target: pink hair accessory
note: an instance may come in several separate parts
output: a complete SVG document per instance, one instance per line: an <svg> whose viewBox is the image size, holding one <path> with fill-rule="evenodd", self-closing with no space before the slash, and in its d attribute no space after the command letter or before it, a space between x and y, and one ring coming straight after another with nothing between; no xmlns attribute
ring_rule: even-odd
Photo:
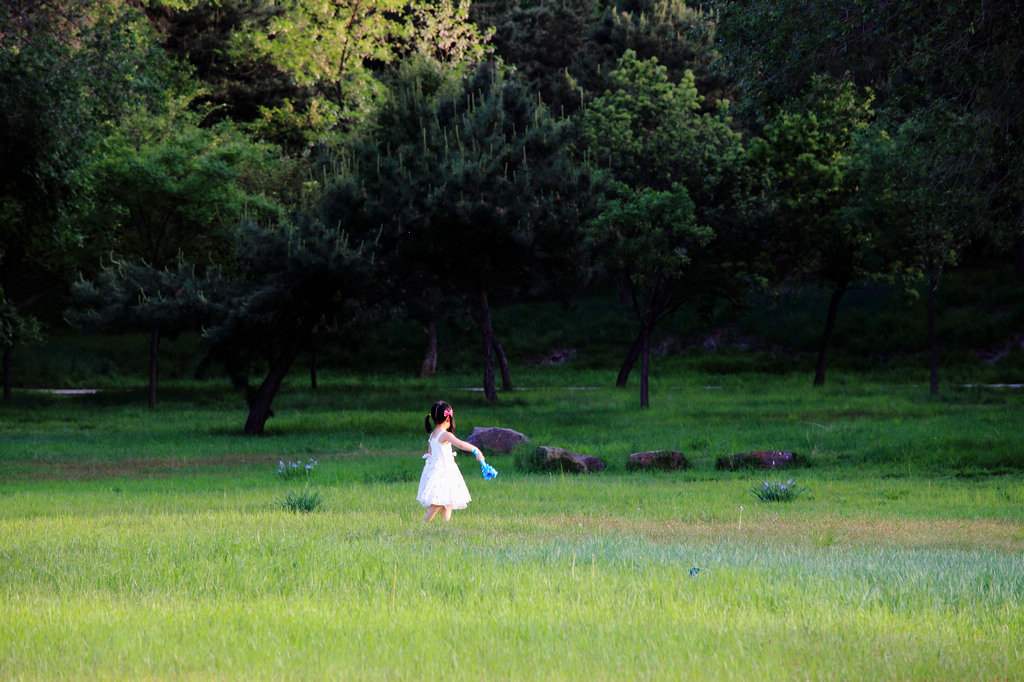
<svg viewBox="0 0 1024 682"><path fill-rule="evenodd" d="M453 410L449 408L443 412L445 417L449 417L453 416Z"/></svg>

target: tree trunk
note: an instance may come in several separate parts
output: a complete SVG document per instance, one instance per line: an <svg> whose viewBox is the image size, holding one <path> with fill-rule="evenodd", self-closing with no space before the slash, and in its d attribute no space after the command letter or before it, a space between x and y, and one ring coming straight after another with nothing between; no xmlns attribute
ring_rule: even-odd
<svg viewBox="0 0 1024 682"><path fill-rule="evenodd" d="M157 399L158 363L158 351L160 340L160 329L158 325L154 325L151 330L150 349L149 378L149 408L155 408Z"/></svg>
<svg viewBox="0 0 1024 682"><path fill-rule="evenodd" d="M436 371L438 358L438 338L436 322L431 321L427 330L427 347L420 371L419 378L428 378L434 375Z"/></svg>
<svg viewBox="0 0 1024 682"><path fill-rule="evenodd" d="M630 299L640 325L641 330L633 344L620 370L616 385L618 387L624 387L637 358L641 358L641 407L649 407L649 392L650 338L658 322L668 316L668 302L675 287L671 282L663 281L645 302L641 301L632 285L628 284L624 290L630 294Z"/></svg>
<svg viewBox="0 0 1024 682"><path fill-rule="evenodd" d="M498 398L495 386L493 349L494 345L494 337L486 289L480 288L480 322L484 355L484 392L489 403L493 404L497 402Z"/></svg>
<svg viewBox="0 0 1024 682"><path fill-rule="evenodd" d="M262 435L266 422L270 415L272 402L284 378L302 349L307 343L310 335L319 320L319 314L310 314L300 322L299 326L295 329L285 349L271 365L267 376L254 395L244 430L245 435Z"/></svg>
<svg viewBox="0 0 1024 682"><path fill-rule="evenodd" d="M2 359L3 383L3 398L10 401L12 390L12 356L13 346L6 346L3 348Z"/></svg>
<svg viewBox="0 0 1024 682"><path fill-rule="evenodd" d="M650 329L648 325L643 325L641 333L642 340L641 361L641 396L640 403L642 408L649 408L649 364L650 342Z"/></svg>
<svg viewBox="0 0 1024 682"><path fill-rule="evenodd" d="M503 382L503 391L513 391L513 386L508 361L499 339L495 334L493 337L494 351L497 358Z"/></svg>
<svg viewBox="0 0 1024 682"><path fill-rule="evenodd" d="M847 283L843 283L834 290L831 296L824 330L820 342L817 360L815 377L813 384L816 387L824 385L825 381L828 350L834 330L841 300L848 288Z"/></svg>
<svg viewBox="0 0 1024 682"><path fill-rule="evenodd" d="M318 390L318 354L315 345L311 344L310 376L310 380L311 390Z"/></svg>
<svg viewBox="0 0 1024 682"><path fill-rule="evenodd" d="M935 323L935 303L938 278L934 273L929 273L929 286L927 304L927 329L929 353L929 374L930 378L929 391L931 396L937 395L939 390L938 369L938 350Z"/></svg>
<svg viewBox="0 0 1024 682"><path fill-rule="evenodd" d="M638 335L628 353L620 369L616 382L616 387L622 388L627 385L629 375L636 361L640 356L643 345L643 333Z"/></svg>

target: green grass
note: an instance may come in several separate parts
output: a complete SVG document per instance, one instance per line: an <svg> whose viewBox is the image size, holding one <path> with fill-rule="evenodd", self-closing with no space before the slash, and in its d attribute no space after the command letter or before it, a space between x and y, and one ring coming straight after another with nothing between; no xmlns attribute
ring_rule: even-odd
<svg viewBox="0 0 1024 682"><path fill-rule="evenodd" d="M1019 678L1024 664L1024 464L1019 447L1024 395L1012 389L963 388L929 400L922 386L891 384L839 372L825 389L811 390L802 376L659 373L654 376L651 410L638 409L636 391L606 388L606 375L558 370L521 372L521 388L488 407L468 375L421 380L326 377L315 394L294 381L280 394L265 438L238 436L245 416L236 395L208 384L170 381L156 410L146 409L144 391L119 389L76 398L21 391L0 411L0 679L551 679L1007 679ZM532 443L566 447L604 458L608 471L585 476L524 474L515 470L512 455L488 454L501 475L486 483L472 458L459 458L474 500L449 523L424 524L415 496L426 436L422 424L428 406L439 397L453 402L463 437L475 426L504 425L527 433ZM789 449L803 454L812 465L787 472L807 490L787 504L759 502L748 491L780 473L716 471L718 456L754 449ZM681 449L692 466L679 472L627 473L630 451ZM282 481L278 462L314 458L317 468L299 481ZM283 510L281 500L315 492L320 503L309 514Z"/></svg>
<svg viewBox="0 0 1024 682"><path fill-rule="evenodd" d="M502 394L497 406L488 405L469 375L423 381L391 377L325 380L319 392L292 383L277 397L265 438L242 437L245 412L241 399L229 391L195 382L168 385L157 410L149 410L142 391L111 390L90 396L51 396L20 390L2 412L0 461L13 476L136 459L187 460L199 458L260 457L294 459L367 455L405 458L424 445L423 417L432 402L444 398L456 406L460 434L467 435L474 426L506 426L524 432L534 444L564 447L603 458L612 471L624 471L630 452L658 449L681 450L694 465L690 476L705 475L717 457L758 449L794 450L816 466L869 467L885 476L918 473L965 476L1024 470L1024 453L1019 446L1024 391L1000 388L947 388L939 399L929 399L926 388L916 384L888 384L847 375L836 376L830 385L812 391L803 377L766 375L721 376L687 373L652 376L651 409L639 410L636 387L617 391L588 373L522 372L519 390Z"/></svg>
<svg viewBox="0 0 1024 682"><path fill-rule="evenodd" d="M183 489L174 481L146 479L4 485L0 532L3 561L0 570L0 677L6 679L205 678L290 679L583 679L678 679L681 673L712 680L785 675L823 679L1010 679L1024 662L1024 566L1019 549L1024 542L1019 507L983 518L951 518L948 509L991 514L1005 494L1022 495L1021 480L931 481L912 479L879 490L873 481L837 482L811 478L807 495L785 507L753 503L746 493L751 478L681 482L669 476L515 477L488 483L470 478L474 502L447 524L422 525L413 483L327 485L323 511L297 515L273 508L281 487L269 471L258 482L201 475Z"/></svg>

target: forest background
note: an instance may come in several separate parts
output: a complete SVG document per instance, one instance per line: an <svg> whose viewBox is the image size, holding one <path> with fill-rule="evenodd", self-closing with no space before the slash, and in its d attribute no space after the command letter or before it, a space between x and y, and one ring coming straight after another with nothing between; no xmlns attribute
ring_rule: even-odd
<svg viewBox="0 0 1024 682"><path fill-rule="evenodd" d="M1024 666L1024 459L1020 451L1024 248L1020 162L1024 9L1013 0L828 0L447 2L382 0L0 0L0 328L4 393L0 416L0 671L2 679L739 679L1018 679ZM440 397L454 402L460 435L494 423L524 430L530 441L509 453L484 450L501 475L487 482L471 457L458 459L475 501L449 523L424 524L416 501L425 408ZM535 471L541 444L601 459L604 472ZM795 451L796 466L784 473L751 467L741 453L763 448ZM637 470L631 453L674 448L671 470ZM53 395L38 389L81 389L86 395Z"/></svg>
<svg viewBox="0 0 1024 682"><path fill-rule="evenodd" d="M491 2L238 2L231 0L40 2L0 2L0 337L5 401L15 387L78 386L122 375L135 343L146 349L129 371L149 370L148 404L155 408L161 356L174 375L230 380L246 404L245 433L263 434L277 390L299 361L316 387L318 371L431 373L476 366L488 402L513 386L514 367L564 361L578 368L617 367L621 387L639 362L640 406L648 406L652 358L691 358L693 367L813 372L813 385L825 384L830 350L843 367L929 377L929 393L938 394L940 366L955 380L1018 383L1022 363L1020 278L1024 270L1024 188L1019 170L1024 101L1024 10L1012 1L947 0L931 10L905 0L742 0L685 4L676 0Z"/></svg>

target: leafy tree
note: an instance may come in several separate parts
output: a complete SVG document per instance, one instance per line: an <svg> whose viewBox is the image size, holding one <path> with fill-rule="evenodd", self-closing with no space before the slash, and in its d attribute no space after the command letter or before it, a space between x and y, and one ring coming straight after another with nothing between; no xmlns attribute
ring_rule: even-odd
<svg viewBox="0 0 1024 682"><path fill-rule="evenodd" d="M65 17L54 8L32 8L19 3L0 5L0 154L5 158L0 170L0 308L3 312L0 342L3 352L3 397L11 396L11 356L15 345L38 338L40 324L31 311L44 299L61 292L61 278L71 270L78 236L64 220L68 205L82 182L73 172L86 132L74 126L75 108L85 108L84 95L74 76L86 72L83 56L67 44Z"/></svg>
<svg viewBox="0 0 1024 682"><path fill-rule="evenodd" d="M3 387L3 395L6 400L11 397L11 349L17 345L35 341L40 338L40 326L37 318L22 315L14 305L10 303L0 287L0 345L4 350L2 361L2 369L4 378Z"/></svg>
<svg viewBox="0 0 1024 682"><path fill-rule="evenodd" d="M250 142L226 121L212 128L200 128L201 115L186 109L190 98L186 96L158 114L142 109L125 118L105 140L89 169L92 180L92 206L84 221L92 224L93 250L112 254L112 261L93 281L80 281L75 292L81 310L68 313L77 325L97 331L144 331L150 335L149 405L156 406L158 353L161 337L198 327L201 293L195 293L200 285L187 280L204 277L206 269L227 264L231 258L232 231L245 215L262 220L273 219L282 209L265 193L275 186L264 185L259 194L245 191L245 178L255 170L275 162L275 149Z"/></svg>
<svg viewBox="0 0 1024 682"><path fill-rule="evenodd" d="M491 27L494 32L492 40L496 53L507 63L514 66L519 73L554 111L572 113L580 106L581 94L572 82L570 74L586 49L589 31L599 12L599 0L540 0L529 3L472 3L471 16L479 25Z"/></svg>
<svg viewBox="0 0 1024 682"><path fill-rule="evenodd" d="M258 196L251 196L235 183L244 166L261 164L274 153L270 147L251 143L230 125L222 124L214 128L199 128L201 116L184 109L188 102L180 102L164 115L140 111L129 117L103 142L101 151L90 166L94 196L92 210L84 220L107 227L97 238L98 246L121 257L143 262L160 271L181 258L189 262L220 263L230 255L231 237L225 228L237 223L244 212L273 212L274 208Z"/></svg>
<svg viewBox="0 0 1024 682"><path fill-rule="evenodd" d="M308 141L317 141L346 132L364 120L384 98L387 88L380 77L382 70L412 53L425 54L455 64L470 64L485 55L485 38L468 19L468 0L461 0L458 4L438 1L374 0L349 0L327 3L317 0L285 0L279 12L267 12L260 24L233 36L229 51L233 63L255 59L287 74L303 92L302 99L288 99L262 108L263 129L300 132Z"/></svg>
<svg viewBox="0 0 1024 682"><path fill-rule="evenodd" d="M56 0L44 3L13 0L0 4L0 154L5 159L0 169L0 288L5 294L0 306L15 312L23 329L38 328L38 306L64 296L79 264L85 237L72 218L87 193L89 177L83 169L106 122L137 103L157 97L163 89L181 81L181 75L160 52L153 50L147 25L135 8L103 0L79 3ZM4 394L10 394L10 355L15 344L32 337L27 334L4 334Z"/></svg>
<svg viewBox="0 0 1024 682"><path fill-rule="evenodd" d="M676 184L668 191L658 191L646 186L636 190L622 185L594 225L594 231L609 251L608 262L612 270L621 277L623 288L640 326L641 387L640 398L642 407L649 407L649 378L650 334L657 324L674 311L672 300L677 294L676 287L690 264L692 251L707 244L714 235L709 227L696 225L693 203L682 186Z"/></svg>
<svg viewBox="0 0 1024 682"><path fill-rule="evenodd" d="M794 101L767 124L762 137L750 142L750 151L756 166L763 169L777 208L777 226L770 248L785 279L814 283L829 292L829 306L818 350L814 386L823 386L826 377L827 355L842 299L849 290L860 283L894 274L901 266L899 252L884 252L879 247L879 231L884 223L852 219L852 209L860 199L861 188L858 181L858 155L866 153L862 139L873 119L872 94L851 84L817 78L813 94L807 98Z"/></svg>
<svg viewBox="0 0 1024 682"><path fill-rule="evenodd" d="M977 131L970 139L955 136L972 146L956 152L957 156L980 154L989 161L981 182L973 187L979 196L964 199L971 205L981 205L994 233L988 238L1005 246L1014 241L1020 262L1024 263L1024 181L1019 171L1020 149L1024 141L1024 41L1024 5L1013 0L948 0L939 4L899 0L731 0L724 4L719 30L724 56L745 90L740 109L749 121L764 124L782 102L811 91L816 76L825 75L873 89L878 98L876 107L898 126L905 120L914 120L933 108L939 120L949 111L956 117L972 119Z"/></svg>
<svg viewBox="0 0 1024 682"><path fill-rule="evenodd" d="M717 15L701 3L687 3L682 0L627 0L627 2L608 2L589 32L586 53L573 70L574 78L589 89L599 93L604 90L607 73L615 68L616 62L627 50L632 50L640 60L656 59L665 68L670 82L680 82L689 71L702 98L700 111L714 113L722 100L731 100L735 95L732 80L722 67L717 44Z"/></svg>
<svg viewBox="0 0 1024 682"><path fill-rule="evenodd" d="M148 18L160 31L164 48L170 55L189 65L203 89L194 103L207 108L206 125L229 119L244 125L261 120L261 109L271 110L284 106L286 101L295 102L301 109L310 95L307 89L300 87L290 75L276 66L267 55L250 49L235 49L243 39L236 37L262 31L271 20L284 12L283 5L269 0L191 0L174 9L163 2L147 7ZM287 137L265 136L281 144L288 142Z"/></svg>
<svg viewBox="0 0 1024 682"><path fill-rule="evenodd" d="M905 189L900 202L904 207L916 205L924 212L917 220L904 219L903 224L929 225L930 236L917 232L921 241L956 251L965 247L963 223L956 216L972 212L973 234L1005 247L1012 244L1024 272L1024 180L1018 170L1024 134L1024 16L1024 5L1010 0L949 0L939 5L902 0L732 0L725 4L720 30L724 54L745 90L741 110L749 122L765 125L784 101L811 91L820 75L850 81L859 87L870 87L878 96L877 106L889 129L905 140L912 130L923 148L910 146L897 164L910 178L923 179L935 171L939 188L950 177L965 177L965 169L947 174L942 168L960 167L963 159L983 160L969 174L978 180L965 183L955 195L939 190L930 197L939 203L928 207ZM938 261L949 265L957 260L956 253L948 251ZM971 135L964 134L962 121L971 121ZM937 125L951 125L949 132L938 129ZM921 164L915 171L908 167L911 162ZM946 218L953 221L945 225L935 221Z"/></svg>
<svg viewBox="0 0 1024 682"><path fill-rule="evenodd" d="M968 143L978 134L978 125L973 120L960 118L949 112L930 110L903 122L891 136L883 136L871 147L868 165L861 177L865 193L870 197L862 209L872 213L869 218L887 224L893 241L899 241L901 250L908 254L908 272L921 276L926 281L930 395L936 395L939 389L936 294L944 272L957 264L964 247L984 229L983 207L977 187L984 182L984 174L988 164L971 149L985 149Z"/></svg>
<svg viewBox="0 0 1024 682"><path fill-rule="evenodd" d="M622 280L626 299L632 302L640 329L637 339L623 364L617 384L624 387L634 361L642 355L641 406L648 406L647 377L649 337L656 325L686 305L707 306L720 297L735 297L753 271L751 230L745 227L744 204L736 199L744 174L742 145L724 113L700 114L701 98L689 73L677 84L670 81L666 69L654 59L640 61L634 52L627 50L610 76L612 86L582 113L582 132L586 153L614 179L607 213L596 225L595 241L612 247L610 258Z"/></svg>
<svg viewBox="0 0 1024 682"><path fill-rule="evenodd" d="M810 90L815 77L849 78L856 86L872 88L878 95L880 108L895 106L908 113L939 99L1008 113L1020 109L1021 93L1006 90L1007 78L1018 79L1021 75L1020 38L1024 29L1024 8L1011 0L946 0L939 7L910 0L733 0L723 3L719 34L724 55L742 83L747 103L767 116L769 109Z"/></svg>
<svg viewBox="0 0 1024 682"><path fill-rule="evenodd" d="M471 14L478 23L495 28L493 43L497 53L516 68L554 111L572 114L608 87L608 74L627 50L633 50L641 60L656 58L667 68L670 80L677 83L687 71L693 72L696 85L706 97L702 104L706 111L715 111L719 99L729 97L730 85L724 73L718 67L718 57L714 46L715 20L713 13L686 4L680 0L638 0L623 2L608 2L604 0L537 0L523 3L474 3Z"/></svg>

